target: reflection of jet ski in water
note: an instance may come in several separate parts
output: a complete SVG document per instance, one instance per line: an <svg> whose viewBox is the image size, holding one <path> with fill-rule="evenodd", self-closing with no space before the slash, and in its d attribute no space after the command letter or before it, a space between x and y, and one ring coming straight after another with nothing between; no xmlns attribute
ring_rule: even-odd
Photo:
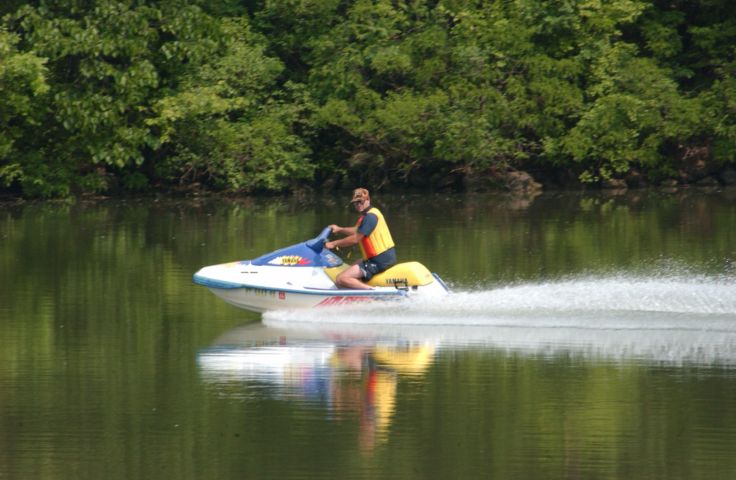
<svg viewBox="0 0 736 480"><path fill-rule="evenodd" d="M248 395L255 391L260 396L267 392L277 398L303 401L323 405L332 412L331 418L349 418L356 412L360 414L360 447L369 447L386 439L396 405L397 385L400 377L422 375L432 364L436 350L432 342L410 342L372 335L343 335L330 329L323 331L267 327L259 322L228 331L215 341L213 345L199 352L197 362L202 380L210 388L224 395Z"/></svg>
<svg viewBox="0 0 736 480"><path fill-rule="evenodd" d="M372 334L353 334L343 335L337 330L328 329L323 331L288 327L283 328L266 326L259 322L236 328L225 333L209 347L199 352L197 362L204 381L215 385L228 384L248 381L271 385L278 388L297 389L305 393L314 392L314 385L327 385L326 380L339 376L376 371L389 372L393 375L411 376L422 375L434 361L437 345L431 341L412 341Z"/></svg>
<svg viewBox="0 0 736 480"><path fill-rule="evenodd" d="M220 336L212 346L201 351L198 356L198 363L204 375L224 381L235 380L260 380L270 383L285 383L296 371L360 370L365 366L364 361L370 356L371 365L390 370L402 375L410 376L423 374L433 361L437 346L431 339L411 340L398 337L392 334L383 336L378 330L363 332L342 330L331 328L321 329L303 328L291 326L277 327L268 326L258 322L233 329Z"/></svg>
<svg viewBox="0 0 736 480"><path fill-rule="evenodd" d="M445 294L449 290L438 275L432 273L420 262L409 262L398 264L375 276L367 283L375 288L368 290L340 289L335 284L336 275L348 268L341 258L323 247L332 230L328 226L316 238L272 252L252 260L246 260L204 267L194 275L193 281L210 289L213 293L234 306L248 310L259 312L278 309L305 308L319 306L339 305L365 301L400 299L407 296Z"/></svg>

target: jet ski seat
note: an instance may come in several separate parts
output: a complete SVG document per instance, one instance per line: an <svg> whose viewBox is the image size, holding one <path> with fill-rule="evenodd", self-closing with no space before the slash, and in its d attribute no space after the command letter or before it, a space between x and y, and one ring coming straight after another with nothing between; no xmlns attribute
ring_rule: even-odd
<svg viewBox="0 0 736 480"><path fill-rule="evenodd" d="M398 264L374 276L367 283L372 286L381 287L389 287L394 286L398 288L404 287L423 286L430 284L434 279L432 273L422 264L415 261L411 261ZM337 275L349 267L344 264L338 267L326 268L325 271L332 280L336 281Z"/></svg>

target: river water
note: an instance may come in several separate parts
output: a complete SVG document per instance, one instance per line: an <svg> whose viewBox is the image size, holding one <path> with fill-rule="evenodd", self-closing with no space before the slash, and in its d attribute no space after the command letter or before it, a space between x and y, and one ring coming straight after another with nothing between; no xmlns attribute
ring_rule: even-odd
<svg viewBox="0 0 736 480"><path fill-rule="evenodd" d="M736 190L676 192L643 191L614 196L577 193L546 193L531 199L489 195L386 195L373 198L387 217L402 260L418 260L439 274L454 292L445 298L305 311L276 311L260 315L233 308L190 280L200 266L248 258L310 238L330 223L349 224L355 220L342 198L316 198L176 201L153 198L89 202L0 205L0 479L486 478L501 479L693 479L736 478ZM345 260L355 260L356 252L342 251Z"/></svg>

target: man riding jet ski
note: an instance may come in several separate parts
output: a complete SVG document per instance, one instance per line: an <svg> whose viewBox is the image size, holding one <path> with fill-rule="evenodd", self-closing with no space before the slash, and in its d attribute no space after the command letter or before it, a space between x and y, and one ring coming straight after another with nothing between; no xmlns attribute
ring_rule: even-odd
<svg viewBox="0 0 736 480"><path fill-rule="evenodd" d="M353 196L354 204L362 214L356 227L329 226L313 239L269 253L255 259L203 267L193 277L194 283L208 287L214 294L236 307L258 312L277 309L306 308L320 306L340 305L366 301L399 299L425 294L433 296L449 292L443 281L419 262L407 262L392 266L395 261L394 245L384 219L377 209L371 207L366 189L357 189ZM341 258L329 250L341 246L353 245L359 242L363 255L363 260L351 266L344 264ZM328 237L334 232L348 235L330 243ZM373 228L361 228L365 223Z"/></svg>
<svg viewBox="0 0 736 480"><path fill-rule="evenodd" d="M356 244L360 245L363 260L353 265L338 275L336 279L337 285L343 288L364 289L371 289L372 287L366 283L376 274L384 271L396 263L396 254L392 237L382 213L376 208L371 205L368 189L356 188L353 193L351 204L361 214L355 227L342 227L335 225L330 226L332 233L344 235L342 239L325 243L325 247L331 250L335 248L352 246Z"/></svg>

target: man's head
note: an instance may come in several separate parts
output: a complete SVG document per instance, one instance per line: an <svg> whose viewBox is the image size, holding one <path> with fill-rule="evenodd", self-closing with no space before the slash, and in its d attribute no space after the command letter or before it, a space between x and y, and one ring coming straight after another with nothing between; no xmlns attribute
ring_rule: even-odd
<svg viewBox="0 0 736 480"><path fill-rule="evenodd" d="M356 188L353 192L351 203L358 211L362 211L370 205L370 196L368 190L364 188Z"/></svg>

